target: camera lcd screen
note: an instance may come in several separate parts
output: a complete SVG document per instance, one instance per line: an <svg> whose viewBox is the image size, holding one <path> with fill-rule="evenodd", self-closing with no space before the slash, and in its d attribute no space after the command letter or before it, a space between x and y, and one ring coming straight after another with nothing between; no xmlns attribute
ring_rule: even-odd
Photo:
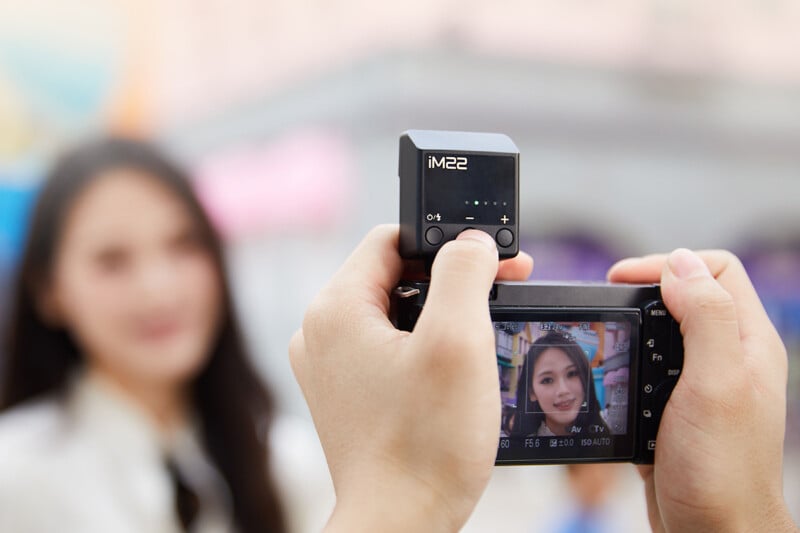
<svg viewBox="0 0 800 533"><path fill-rule="evenodd" d="M500 225L513 225L515 213L516 162L514 157L491 155L457 155L427 151L424 158L425 187L423 200L425 221L429 223Z"/></svg>
<svg viewBox="0 0 800 533"><path fill-rule="evenodd" d="M637 371L639 312L635 310L589 312L541 311L523 313L493 313L498 371L501 391L502 415L497 463L554 462L565 459L595 459L626 460L633 456L635 393Z"/></svg>

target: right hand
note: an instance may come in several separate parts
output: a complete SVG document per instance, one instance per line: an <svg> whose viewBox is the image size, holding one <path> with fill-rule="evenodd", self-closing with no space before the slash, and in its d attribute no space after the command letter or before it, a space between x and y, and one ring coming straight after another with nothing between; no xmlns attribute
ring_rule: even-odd
<svg viewBox="0 0 800 533"><path fill-rule="evenodd" d="M657 255L621 261L609 270L609 281L649 283L660 281L664 301L672 316L680 323L685 353L683 372L665 408L660 425L654 465L639 468L645 483L650 523L654 531L796 531L782 494L782 466L786 411L787 355L781 340L769 319L740 261L727 251L709 251L696 254L682 248L669 255Z"/></svg>
<svg viewBox="0 0 800 533"><path fill-rule="evenodd" d="M338 501L327 531L457 531L463 526L488 482L494 464L500 420L500 394L488 297L494 279L526 280L533 266L531 258L523 253L500 264L494 238L478 230L467 230L441 248L433 264L427 302L412 332L398 331L387 318L391 294L405 266L398 252L398 226L381 226L370 232L312 304L290 347L291 364L307 401L328 462Z"/></svg>

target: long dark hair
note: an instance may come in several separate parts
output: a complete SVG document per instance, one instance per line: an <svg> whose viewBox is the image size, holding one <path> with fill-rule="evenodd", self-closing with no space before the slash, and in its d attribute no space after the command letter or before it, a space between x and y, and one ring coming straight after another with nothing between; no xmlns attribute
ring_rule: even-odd
<svg viewBox="0 0 800 533"><path fill-rule="evenodd" d="M201 421L203 440L208 453L227 482L232 495L234 522L242 533L286 530L275 487L268 476L267 432L273 415L273 402L249 362L233 307L219 239L197 199L184 172L146 142L114 138L93 142L68 153L57 161L38 196L17 277L2 350L6 358L0 372L0 412L44 393L63 393L72 371L82 363L82 355L67 330L50 325L41 317L36 305L37 295L47 286L61 237L61 229L71 207L87 186L108 170L126 168L142 171L165 186L188 210L217 269L221 287L223 311L219 334L212 347L209 361L192 383L193 403Z"/></svg>
<svg viewBox="0 0 800 533"><path fill-rule="evenodd" d="M552 347L561 350L575 365L583 387L587 408L580 411L571 426L577 430L583 432L591 425L598 425L605 428L604 434L608 434L608 428L600 413L601 409L597 398L593 380L590 376L590 369L588 359L582 348L571 338L558 331L550 331L544 336L535 341L529 349L521 369L517 386L517 407L514 426L511 435L516 436L535 435L546 415L536 401L531 401L529 391L531 384L534 367L541 354Z"/></svg>

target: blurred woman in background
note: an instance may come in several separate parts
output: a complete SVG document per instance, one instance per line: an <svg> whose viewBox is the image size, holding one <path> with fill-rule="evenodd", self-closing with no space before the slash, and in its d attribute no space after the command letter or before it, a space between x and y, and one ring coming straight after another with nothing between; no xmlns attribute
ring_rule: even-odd
<svg viewBox="0 0 800 533"><path fill-rule="evenodd" d="M286 527L276 488L271 480L267 442L274 406L246 356L230 297L219 240L181 171L146 144L113 138L84 146L59 160L42 189L32 219L11 305L0 380L0 531L198 531L283 531Z"/></svg>

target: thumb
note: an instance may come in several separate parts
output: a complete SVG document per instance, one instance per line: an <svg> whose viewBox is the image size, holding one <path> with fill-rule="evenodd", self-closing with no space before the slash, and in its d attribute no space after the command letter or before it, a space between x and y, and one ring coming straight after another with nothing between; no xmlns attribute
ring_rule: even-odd
<svg viewBox="0 0 800 533"><path fill-rule="evenodd" d="M676 321L680 323L685 352L684 373L704 379L710 376L719 376L719 369L742 364L744 359L741 347L737 313L733 297L712 275L700 257L687 249L677 249L669 255L662 272L662 294L665 304Z"/></svg>
<svg viewBox="0 0 800 533"><path fill-rule="evenodd" d="M462 232L456 239L445 244L438 252L432 267L430 286L424 309L417 324L420 329L435 324L436 329L457 327L458 329L471 328L482 321L489 325L489 312L488 299L492 284L498 271L498 252L493 238L484 232L475 229Z"/></svg>

